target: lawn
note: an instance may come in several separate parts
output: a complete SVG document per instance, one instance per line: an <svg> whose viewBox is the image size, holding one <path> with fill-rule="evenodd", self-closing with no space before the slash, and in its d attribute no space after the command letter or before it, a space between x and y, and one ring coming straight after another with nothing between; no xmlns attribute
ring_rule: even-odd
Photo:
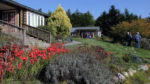
<svg viewBox="0 0 150 84"><path fill-rule="evenodd" d="M145 58L150 58L150 50L140 49L132 47L129 47L123 46L119 44L114 44L107 42L102 41L93 39L86 39L78 38L74 38L74 40L84 43L88 43L90 45L100 46L104 48L107 52L114 52L117 56L121 56L126 53L129 52L135 54L140 57Z"/></svg>

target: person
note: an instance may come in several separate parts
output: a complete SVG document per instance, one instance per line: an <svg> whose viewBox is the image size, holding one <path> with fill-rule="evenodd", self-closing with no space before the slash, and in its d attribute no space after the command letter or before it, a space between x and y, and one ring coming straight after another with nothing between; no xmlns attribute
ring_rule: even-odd
<svg viewBox="0 0 150 84"><path fill-rule="evenodd" d="M135 36L136 48L140 48L140 44L141 36L138 31L137 34Z"/></svg>
<svg viewBox="0 0 150 84"><path fill-rule="evenodd" d="M127 32L126 39L127 41L126 46L131 46L132 36L131 32Z"/></svg>

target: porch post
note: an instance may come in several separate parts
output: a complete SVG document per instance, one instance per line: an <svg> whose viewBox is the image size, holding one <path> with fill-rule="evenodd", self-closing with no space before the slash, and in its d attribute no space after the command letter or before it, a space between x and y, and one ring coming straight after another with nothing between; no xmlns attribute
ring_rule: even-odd
<svg viewBox="0 0 150 84"><path fill-rule="evenodd" d="M19 19L21 20L19 20L20 22L19 26L22 28L23 26L23 10L21 8L19 16L20 15Z"/></svg>
<svg viewBox="0 0 150 84"><path fill-rule="evenodd" d="M25 45L26 35L26 30L24 29L22 30L23 40L23 45Z"/></svg>

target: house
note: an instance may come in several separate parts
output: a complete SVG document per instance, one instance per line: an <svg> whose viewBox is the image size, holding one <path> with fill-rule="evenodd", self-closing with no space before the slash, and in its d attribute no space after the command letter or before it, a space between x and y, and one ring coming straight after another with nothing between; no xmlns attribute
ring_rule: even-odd
<svg viewBox="0 0 150 84"><path fill-rule="evenodd" d="M96 36L101 37L101 34L100 27L73 27L71 31L71 36L76 37L78 36L84 38L94 38Z"/></svg>
<svg viewBox="0 0 150 84"><path fill-rule="evenodd" d="M17 2L13 0L0 0L0 20L2 20L19 27L28 29L27 25L28 26L36 27L41 26L42 26L46 25L47 17L48 19L49 15L40 11L34 9L26 6Z"/></svg>
<svg viewBox="0 0 150 84"><path fill-rule="evenodd" d="M16 38L21 40L22 41L24 45L37 44L35 43L39 42L39 45L44 46L41 44L45 44L45 46L47 42L48 46L50 42L51 44L51 32L43 30L38 28L39 26L43 26L47 25L47 22L49 15L40 11L34 9L19 3L13 0L0 0L0 32L4 34L10 35Z"/></svg>

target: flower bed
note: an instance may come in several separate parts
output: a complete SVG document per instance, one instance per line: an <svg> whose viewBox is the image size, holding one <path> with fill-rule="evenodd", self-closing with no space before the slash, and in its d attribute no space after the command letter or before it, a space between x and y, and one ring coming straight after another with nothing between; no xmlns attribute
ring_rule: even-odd
<svg viewBox="0 0 150 84"><path fill-rule="evenodd" d="M47 64L50 59L55 58L53 57L57 54L62 54L68 51L63 47L65 45L63 44L55 43L51 45L51 46L46 49L40 49L35 46L32 48L28 50L25 49L24 50L22 45L13 44L9 44L5 45L4 46L0 48L0 68L1 84L5 83L3 82L4 78L10 78L14 80L21 80L23 81L34 80L36 76L37 76L39 71Z"/></svg>

